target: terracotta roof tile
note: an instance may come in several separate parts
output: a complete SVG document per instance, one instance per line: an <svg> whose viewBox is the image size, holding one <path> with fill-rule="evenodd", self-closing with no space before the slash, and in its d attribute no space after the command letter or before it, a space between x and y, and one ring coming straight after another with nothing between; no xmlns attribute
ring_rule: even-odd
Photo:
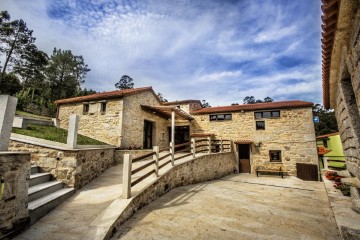
<svg viewBox="0 0 360 240"><path fill-rule="evenodd" d="M152 91L155 96L157 95L153 91L152 87L144 87L142 88L136 88L132 89L118 90L93 94L91 95L82 96L78 97L63 99L55 101L55 104L59 105L60 104L70 103L79 102L84 102L89 101L100 100L118 98L139 93L148 91Z"/></svg>
<svg viewBox="0 0 360 240"><path fill-rule="evenodd" d="M284 101L274 102L264 103L248 104L240 105L224 106L216 107L204 108L194 111L191 112L191 114L201 114L212 113L231 112L235 112L245 110L243 111L265 110L271 109L292 108L310 107L314 104L313 103L304 101L294 100L292 101Z"/></svg>
<svg viewBox="0 0 360 240"><path fill-rule="evenodd" d="M339 132L335 132L337 133L331 133L319 136L316 137L316 139L328 138L328 137L332 136L339 135Z"/></svg>
<svg viewBox="0 0 360 240"><path fill-rule="evenodd" d="M188 99L190 100L178 100L170 102L164 102L161 104L166 105L173 105L186 104L194 102L197 102L201 104L201 101L199 100L192 100Z"/></svg>
<svg viewBox="0 0 360 240"><path fill-rule="evenodd" d="M321 7L323 14L321 18L322 20L322 24L321 26L323 31L321 40L322 44L322 75L323 97L323 104L326 109L330 108L330 88L329 84L330 76L330 72L331 58L334 41L337 25L339 6L339 0L322 0L323 5Z"/></svg>

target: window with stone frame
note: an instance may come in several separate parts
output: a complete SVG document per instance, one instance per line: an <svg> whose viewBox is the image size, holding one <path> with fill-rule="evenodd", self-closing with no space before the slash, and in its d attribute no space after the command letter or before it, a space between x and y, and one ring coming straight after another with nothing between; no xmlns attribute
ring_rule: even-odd
<svg viewBox="0 0 360 240"><path fill-rule="evenodd" d="M270 150L269 153L270 162L282 162L281 155L281 150Z"/></svg>
<svg viewBox="0 0 360 240"><path fill-rule="evenodd" d="M107 104L106 102L101 102L100 105L101 103L100 107L100 111L103 115L104 113L105 115Z"/></svg>
<svg viewBox="0 0 360 240"><path fill-rule="evenodd" d="M89 112L89 104L88 103L84 103L83 106L83 114L88 114Z"/></svg>
<svg viewBox="0 0 360 240"><path fill-rule="evenodd" d="M278 110L274 111L268 111L256 112L254 113L255 119L266 118L279 118L280 116L280 111Z"/></svg>
<svg viewBox="0 0 360 240"><path fill-rule="evenodd" d="M256 121L256 130L265 130L265 121Z"/></svg>
<svg viewBox="0 0 360 240"><path fill-rule="evenodd" d="M217 121L232 120L232 114L215 114L213 115L209 115L209 120L212 121Z"/></svg>

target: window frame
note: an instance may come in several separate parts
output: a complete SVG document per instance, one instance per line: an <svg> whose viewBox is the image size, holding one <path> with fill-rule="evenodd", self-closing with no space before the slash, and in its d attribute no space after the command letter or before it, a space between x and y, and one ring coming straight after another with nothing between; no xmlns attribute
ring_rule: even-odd
<svg viewBox="0 0 360 240"><path fill-rule="evenodd" d="M265 121L261 120L263 121L256 121L255 122L255 126L256 130L265 130L266 128ZM261 123L262 122L263 124L263 128L258 128L257 122L258 124L258 122Z"/></svg>
<svg viewBox="0 0 360 240"><path fill-rule="evenodd" d="M85 115L89 114L89 111L90 107L89 103L83 103L83 115Z"/></svg>
<svg viewBox="0 0 360 240"><path fill-rule="evenodd" d="M232 119L232 113L220 113L218 114L210 114L209 116L209 120L210 122L219 121L219 122L226 121L231 121ZM222 116L222 119L219 119L219 116Z"/></svg>
<svg viewBox="0 0 360 240"><path fill-rule="evenodd" d="M262 119L266 118L264 119L268 118L273 119L282 117L281 116L281 111L279 110L272 110L268 111L260 111L254 112L254 118L257 119ZM264 117L264 113L270 113L270 116L268 117ZM274 116L274 113L278 113L278 116ZM260 114L260 117L255 116L257 115Z"/></svg>
<svg viewBox="0 0 360 240"><path fill-rule="evenodd" d="M270 162L275 163L282 163L282 155L281 150L269 150L269 158ZM272 153L278 153L279 158L277 161L275 158L275 161L272 157Z"/></svg>
<svg viewBox="0 0 360 240"><path fill-rule="evenodd" d="M100 112L101 114L105 114L107 109L107 102L100 102Z"/></svg>

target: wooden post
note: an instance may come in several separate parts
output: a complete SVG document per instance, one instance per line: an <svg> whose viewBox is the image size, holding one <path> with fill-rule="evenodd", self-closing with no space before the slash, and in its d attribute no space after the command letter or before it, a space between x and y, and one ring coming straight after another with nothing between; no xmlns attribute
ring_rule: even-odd
<svg viewBox="0 0 360 240"><path fill-rule="evenodd" d="M132 162L132 158L130 154L124 154L123 169L123 179L122 186L123 184L122 197L125 199L127 199L131 197L131 178Z"/></svg>
<svg viewBox="0 0 360 240"><path fill-rule="evenodd" d="M155 155L153 155L153 160L155 160L155 171L157 178L159 175L159 146L155 146L154 145L153 150L155 153Z"/></svg>
<svg viewBox="0 0 360 240"><path fill-rule="evenodd" d="M192 150L193 158L195 158L196 152L196 140L197 139L193 138L191 140L191 146Z"/></svg>
<svg viewBox="0 0 360 240"><path fill-rule="evenodd" d="M323 165L324 169L328 170L329 168L329 164L328 160L329 158L324 156L323 159L324 167Z"/></svg>
<svg viewBox="0 0 360 240"><path fill-rule="evenodd" d="M170 147L171 159L172 166L174 166L174 145L171 141L170 143Z"/></svg>
<svg viewBox="0 0 360 240"><path fill-rule="evenodd" d="M223 151L223 141L224 140L220 139L220 153L224 152Z"/></svg>
<svg viewBox="0 0 360 240"><path fill-rule="evenodd" d="M233 142L230 138L229 143L230 141L230 146L229 149L230 147L229 151L232 152L233 152Z"/></svg>
<svg viewBox="0 0 360 240"><path fill-rule="evenodd" d="M208 143L208 154L211 154L211 137L207 137Z"/></svg>

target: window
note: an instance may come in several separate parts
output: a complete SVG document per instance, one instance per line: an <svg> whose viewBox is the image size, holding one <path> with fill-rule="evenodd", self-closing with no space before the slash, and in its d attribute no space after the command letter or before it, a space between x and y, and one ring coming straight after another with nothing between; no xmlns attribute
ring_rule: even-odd
<svg viewBox="0 0 360 240"><path fill-rule="evenodd" d="M325 148L328 148L327 139L323 139L322 142L323 140L323 144Z"/></svg>
<svg viewBox="0 0 360 240"><path fill-rule="evenodd" d="M105 113L106 111L106 102L101 102L101 106L100 111L101 113Z"/></svg>
<svg viewBox="0 0 360 240"><path fill-rule="evenodd" d="M256 121L256 130L265 130L265 121Z"/></svg>
<svg viewBox="0 0 360 240"><path fill-rule="evenodd" d="M280 116L280 111L266 111L262 112L256 112L254 113L255 119L264 118L279 118Z"/></svg>
<svg viewBox="0 0 360 240"><path fill-rule="evenodd" d="M219 121L228 120L232 120L232 114L217 114L215 115L210 115L209 119L211 120L209 121Z"/></svg>
<svg viewBox="0 0 360 240"><path fill-rule="evenodd" d="M89 104L83 104L83 114L88 114L89 110Z"/></svg>
<svg viewBox="0 0 360 240"><path fill-rule="evenodd" d="M279 150L270 150L269 152L270 162L279 162L283 161L281 159L281 151Z"/></svg>

